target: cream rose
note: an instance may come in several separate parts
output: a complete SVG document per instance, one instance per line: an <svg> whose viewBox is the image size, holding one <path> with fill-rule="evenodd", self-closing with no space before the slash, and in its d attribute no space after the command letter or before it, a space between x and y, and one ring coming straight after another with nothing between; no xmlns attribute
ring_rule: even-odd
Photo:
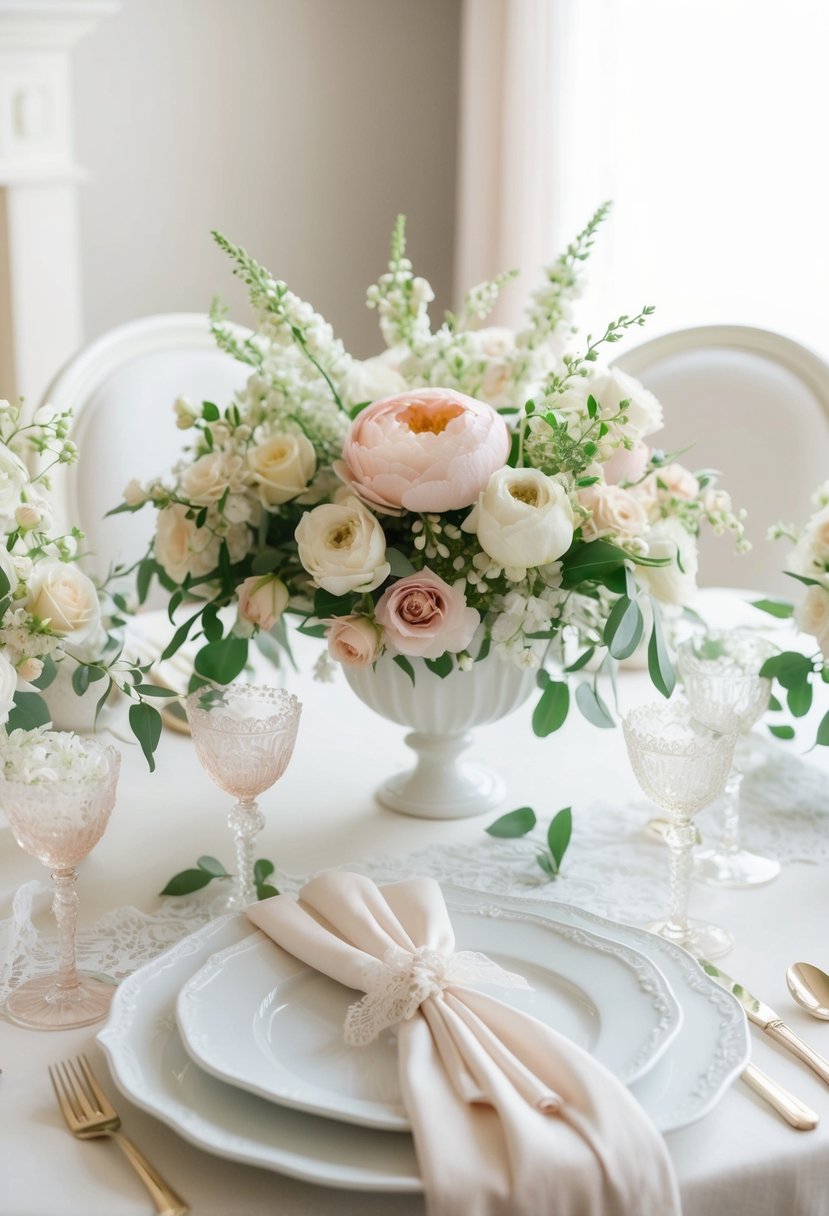
<svg viewBox="0 0 829 1216"><path fill-rule="evenodd" d="M565 414L585 414L588 395L592 395L599 405L602 418L609 418L618 413L623 401L628 402L624 410L628 421L623 425L613 423L615 432L633 440L641 439L659 430L663 424L663 413L661 403L639 381L616 368L598 369L591 375L574 383L557 401L556 409Z"/></svg>
<svg viewBox="0 0 829 1216"><path fill-rule="evenodd" d="M801 630L814 636L818 642L824 658L829 658L829 591L820 586L809 586L804 599L795 611L795 619Z"/></svg>
<svg viewBox="0 0 829 1216"><path fill-rule="evenodd" d="M123 491L122 496L127 505L136 507L142 505L148 500L149 496L138 480L134 478L128 482Z"/></svg>
<svg viewBox="0 0 829 1216"><path fill-rule="evenodd" d="M380 648L380 632L376 625L366 617L355 615L348 615L331 619L327 633L328 649L332 658L346 666L363 667L370 666L377 656Z"/></svg>
<svg viewBox="0 0 829 1216"><path fill-rule="evenodd" d="M295 532L300 561L317 585L335 595L343 595L353 591L370 591L381 585L391 572L385 557L386 549L385 535L378 521L353 494L342 502L321 505L304 514Z"/></svg>
<svg viewBox="0 0 829 1216"><path fill-rule="evenodd" d="M661 602L682 607L688 605L696 591L696 579L698 568L698 554L696 540L674 516L658 521L646 535L649 556L655 558L669 558L669 563L663 566L649 567L637 567L637 577L650 591L653 596Z"/></svg>
<svg viewBox="0 0 829 1216"><path fill-rule="evenodd" d="M572 542L574 525L572 508L564 488L553 478L536 469L504 467L493 473L474 507L461 526L464 531L475 533L484 552L501 566L530 568L545 565L556 560L566 552Z"/></svg>
<svg viewBox="0 0 829 1216"><path fill-rule="evenodd" d="M234 458L228 458L223 453L213 452L204 455L187 468L181 477L182 496L195 505L208 506L217 503L225 492L233 489L238 491L243 485L239 468L233 469ZM241 466L241 461L235 457L235 463Z"/></svg>
<svg viewBox="0 0 829 1216"><path fill-rule="evenodd" d="M272 574L267 574L262 576L251 576L237 587L238 613L240 619L265 631L270 631L280 618L288 602L289 594L287 587L278 577Z"/></svg>
<svg viewBox="0 0 829 1216"><path fill-rule="evenodd" d="M700 488L698 479L685 467L677 463L672 463L656 470L657 486L662 493L666 493L673 497L690 501L698 496Z"/></svg>
<svg viewBox="0 0 829 1216"><path fill-rule="evenodd" d="M579 491L578 500L581 506L590 513L590 517L582 524L582 535L588 541L610 535L628 539L640 537L647 529L647 514L642 502L630 491L616 485L606 485L599 483Z"/></svg>
<svg viewBox="0 0 829 1216"><path fill-rule="evenodd" d="M317 463L314 447L303 433L279 433L247 451L247 459L261 502L267 508L272 508L294 499L305 491L313 477Z"/></svg>
<svg viewBox="0 0 829 1216"><path fill-rule="evenodd" d="M0 726L5 725L14 704L14 696L17 690L17 674L14 668L4 655L0 652Z"/></svg>
<svg viewBox="0 0 829 1216"><path fill-rule="evenodd" d="M187 508L181 504L173 504L159 511L155 542L155 556L171 579L178 584L183 583L187 576L202 577L217 567L220 544L219 540L207 527L196 528L194 520L187 518Z"/></svg>
<svg viewBox="0 0 829 1216"><path fill-rule="evenodd" d="M53 633L70 636L73 643L78 644L100 629L100 605L96 588L91 579L75 565L54 560L48 560L37 564L28 585L27 609L40 620L49 622Z"/></svg>

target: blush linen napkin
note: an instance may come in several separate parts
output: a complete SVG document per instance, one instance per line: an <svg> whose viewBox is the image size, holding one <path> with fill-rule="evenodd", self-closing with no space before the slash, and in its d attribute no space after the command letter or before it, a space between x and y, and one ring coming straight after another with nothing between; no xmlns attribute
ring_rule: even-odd
<svg viewBox="0 0 829 1216"><path fill-rule="evenodd" d="M246 909L249 919L280 946L313 968L366 995L349 1009L344 1031L347 1042L367 1043L389 1025L397 1025L400 1081L431 1216L677 1216L680 1212L678 1190L664 1141L625 1086L577 1045L537 1020L465 984L474 982L526 988L526 981L505 971L482 955L455 951L454 933L441 890L433 879L418 878L379 887L360 875L331 870L303 886L298 900L280 894Z"/></svg>

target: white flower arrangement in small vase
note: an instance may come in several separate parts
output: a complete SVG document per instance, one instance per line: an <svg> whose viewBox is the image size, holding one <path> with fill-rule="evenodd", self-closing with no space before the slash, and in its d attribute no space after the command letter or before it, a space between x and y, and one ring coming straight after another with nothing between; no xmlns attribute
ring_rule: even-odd
<svg viewBox="0 0 829 1216"><path fill-rule="evenodd" d="M230 682L244 669L251 637L270 650L287 642L284 613L298 616L300 633L328 639L328 657L342 664L355 691L381 712L425 735L417 691L408 710L389 681L401 677L424 690L423 704L449 703L451 687L470 693L479 663L517 668L520 692L503 698L503 713L539 689L533 727L540 737L556 731L567 717L573 684L577 706L595 724L615 724L598 683L644 639L643 601L651 597L649 667L658 689L670 696L675 676L660 625L659 604L684 605L695 591L698 529L705 521L743 541L741 518L708 474L695 475L652 446L651 436L662 426L662 406L638 382L600 361L600 353L646 320L652 309L614 320L578 354L567 354L582 269L607 208L603 206L560 258L544 269L521 329L481 328L507 275L471 289L459 310L433 331L427 312L433 291L406 259L403 219L395 225L388 270L367 293L388 349L372 360L353 360L321 317L243 251L214 233L249 289L257 331L242 343L214 311L213 330L221 347L252 366L247 386L226 407L177 401L177 425L195 432L192 449L167 482L131 483L119 510L135 511L149 501L158 512L155 543L138 570L143 589L155 575L170 592L172 610L188 599L200 600L170 643L171 652L191 634L205 638L195 662L196 679ZM435 795L421 812L432 815L441 796L448 815L489 809L495 799L464 785L445 748L442 764L431 763ZM414 812L418 803L396 784L380 796ZM225 629L217 613L237 603L237 624ZM451 680L437 699L430 684ZM435 775L442 767L448 777L442 792ZM471 720L453 734L462 739Z"/></svg>

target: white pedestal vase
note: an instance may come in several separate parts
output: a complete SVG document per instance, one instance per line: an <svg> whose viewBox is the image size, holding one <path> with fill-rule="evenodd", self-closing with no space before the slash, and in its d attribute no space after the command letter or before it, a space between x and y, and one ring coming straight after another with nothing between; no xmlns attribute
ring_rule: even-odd
<svg viewBox="0 0 829 1216"><path fill-rule="evenodd" d="M378 788L375 796L385 807L420 818L451 819L468 817L492 811L502 803L505 791L500 777L485 766L460 761L459 757L471 742L470 729L499 720L521 705L536 687L534 671L522 669L491 654L464 673L456 668L443 679L431 672L422 659L410 659L415 675L415 684L387 653L371 668L344 667L346 679L357 696L378 714L411 730L405 740L418 757L414 769L391 777Z"/></svg>

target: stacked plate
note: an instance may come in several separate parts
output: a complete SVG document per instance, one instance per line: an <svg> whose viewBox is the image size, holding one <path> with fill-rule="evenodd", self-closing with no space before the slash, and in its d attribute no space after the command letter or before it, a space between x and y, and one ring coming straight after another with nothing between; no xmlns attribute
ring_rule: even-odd
<svg viewBox="0 0 829 1216"><path fill-rule="evenodd" d="M303 965L254 929L243 915L213 922L128 978L116 993L109 1022L98 1037L109 1058L114 1078L128 1098L207 1151L324 1185L350 1189L416 1193L421 1187L398 1082L394 1030L388 1031L367 1048L348 1048L342 1038L346 1007L360 996ZM486 897L476 892L445 889L459 950L478 950L528 979L533 991L499 989L493 994L557 1028L589 1051L629 1086L663 1133L681 1128L708 1112L749 1059L749 1041L743 1010L684 951L642 930L619 925L565 905Z"/></svg>

